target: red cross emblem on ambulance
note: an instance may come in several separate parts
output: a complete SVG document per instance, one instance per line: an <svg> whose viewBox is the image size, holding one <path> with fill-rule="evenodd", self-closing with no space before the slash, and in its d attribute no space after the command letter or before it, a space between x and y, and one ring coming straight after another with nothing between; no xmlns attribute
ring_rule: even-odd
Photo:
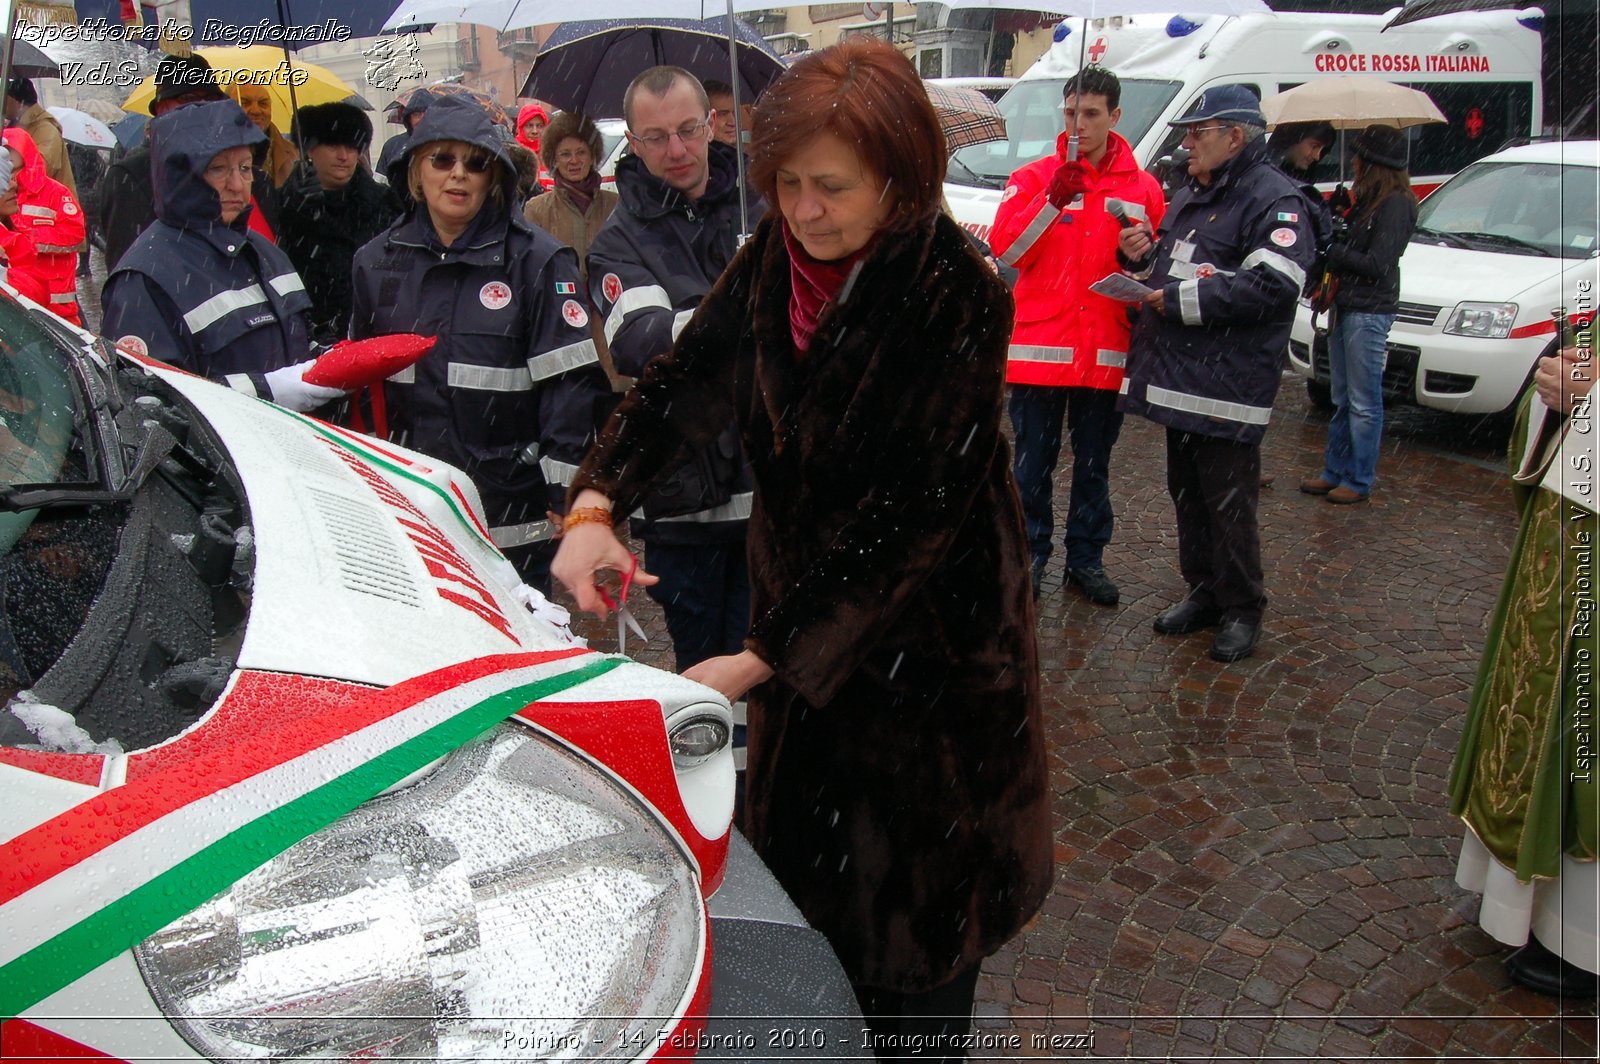
<svg viewBox="0 0 1600 1064"><path fill-rule="evenodd" d="M1091 63L1098 64L1108 49L1105 37L1101 36L1094 41L1088 48L1088 55Z"/></svg>
<svg viewBox="0 0 1600 1064"><path fill-rule="evenodd" d="M1482 111L1479 107L1472 107L1465 118L1465 130L1469 138L1474 140L1481 136L1487 124Z"/></svg>

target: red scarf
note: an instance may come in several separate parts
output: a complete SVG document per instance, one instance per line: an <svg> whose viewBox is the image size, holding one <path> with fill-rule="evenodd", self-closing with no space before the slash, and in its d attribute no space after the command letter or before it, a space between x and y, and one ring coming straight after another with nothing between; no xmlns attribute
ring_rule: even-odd
<svg viewBox="0 0 1600 1064"><path fill-rule="evenodd" d="M582 182L573 183L558 171L554 175L554 187L565 191L570 200L580 213L586 215L601 185L602 180L597 170L591 169L589 174Z"/></svg>
<svg viewBox="0 0 1600 1064"><path fill-rule="evenodd" d="M791 297L789 308L791 334L797 353L802 356L807 353L821 317L831 305L873 245L873 240L850 255L836 261L820 261L809 255L784 222L781 228L791 264Z"/></svg>

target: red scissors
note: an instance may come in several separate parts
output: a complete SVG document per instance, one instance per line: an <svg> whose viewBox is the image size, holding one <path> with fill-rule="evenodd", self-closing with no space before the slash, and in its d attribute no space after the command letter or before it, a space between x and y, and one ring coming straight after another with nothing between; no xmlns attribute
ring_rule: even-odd
<svg viewBox="0 0 1600 1064"><path fill-rule="evenodd" d="M641 641L648 643L648 637L626 605L627 597L638 566L638 561L634 557L630 569L622 574L617 600L613 599L604 586L597 585L596 590L606 607L615 611L617 616L618 636L618 654L625 654L625 640L627 631L631 630Z"/></svg>

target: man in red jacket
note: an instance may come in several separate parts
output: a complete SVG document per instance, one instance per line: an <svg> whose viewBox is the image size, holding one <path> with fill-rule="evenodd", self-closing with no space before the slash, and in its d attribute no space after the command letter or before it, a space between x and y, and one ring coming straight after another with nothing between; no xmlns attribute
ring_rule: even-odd
<svg viewBox="0 0 1600 1064"><path fill-rule="evenodd" d="M1037 598L1053 538L1052 488L1065 418L1073 454L1073 473L1066 533L1066 579L1097 604L1116 605L1120 592L1103 567L1103 552L1112 535L1113 517L1108 478L1109 458L1123 419L1115 404L1122 381L1131 326L1125 305L1089 291L1089 285L1118 270L1116 251L1122 218L1158 226L1165 206L1158 182L1139 167L1127 142L1112 130L1120 117L1120 82L1110 71L1091 65L1065 84L1063 109L1068 132L1058 137L1057 153L1013 172L998 208L991 246L1002 262L1019 269L1015 290L1016 320L1008 361L1009 407L1015 438L1015 477L1020 490L1032 556L1033 589ZM1077 155L1069 160L1069 139L1077 128Z"/></svg>

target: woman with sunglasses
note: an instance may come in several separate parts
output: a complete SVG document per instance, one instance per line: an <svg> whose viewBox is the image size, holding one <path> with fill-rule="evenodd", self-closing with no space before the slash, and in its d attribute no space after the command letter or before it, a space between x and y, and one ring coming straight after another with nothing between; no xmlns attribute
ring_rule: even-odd
<svg viewBox="0 0 1600 1064"><path fill-rule="evenodd" d="M584 610L603 609L594 584L599 569L631 570L635 561L612 533L612 517L633 511L684 445L704 446L730 418L737 421L756 481L748 538L753 620L743 651L701 662L685 673L735 700L748 694L749 731L745 834L811 923L827 935L855 988L880 1056L914 1053L960 1059L981 961L1017 933L1042 903L1053 877L1050 815L1026 536L1000 419L1013 307L1008 290L939 207L947 154L940 124L912 65L888 43L855 37L800 60L764 93L753 127L751 181L778 210L767 214L665 354L649 363L580 469L556 571Z"/></svg>
<svg viewBox="0 0 1600 1064"><path fill-rule="evenodd" d="M389 438L465 470L478 486L493 538L528 583L546 591L553 532L551 518L562 510L566 485L593 436L595 403L611 392L592 339L575 253L528 223L513 205L518 173L501 131L475 101L448 95L434 102L411 135L402 166L412 201L408 211L354 255L350 335L357 339L392 333L417 333L439 337L432 351L413 367L387 381L372 399L385 407Z"/></svg>

